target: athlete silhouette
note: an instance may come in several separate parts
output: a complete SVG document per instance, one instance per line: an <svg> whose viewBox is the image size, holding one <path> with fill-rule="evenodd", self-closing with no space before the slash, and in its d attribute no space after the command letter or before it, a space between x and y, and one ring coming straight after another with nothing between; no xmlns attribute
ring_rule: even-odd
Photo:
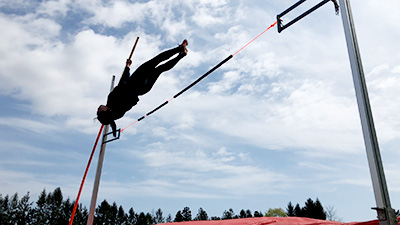
<svg viewBox="0 0 400 225"><path fill-rule="evenodd" d="M178 47L167 50L159 54L155 57L146 62L141 65L130 75L130 66L132 62L129 58L126 62L126 66L118 85L109 93L106 105L99 105L97 112L97 119L104 125L111 125L113 131L113 135L116 136L116 127L115 120L123 117L126 112L136 105L139 100L138 96L144 95L150 91L158 78L162 73L171 69L184 57L186 56L188 51L186 47L188 44L186 38ZM163 64L159 65L162 62L177 54L177 56Z"/></svg>

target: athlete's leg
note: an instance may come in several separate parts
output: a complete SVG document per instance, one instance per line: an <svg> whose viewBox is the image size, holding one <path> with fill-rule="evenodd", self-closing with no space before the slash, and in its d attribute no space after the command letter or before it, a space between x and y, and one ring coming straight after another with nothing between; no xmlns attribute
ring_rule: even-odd
<svg viewBox="0 0 400 225"><path fill-rule="evenodd" d="M144 64L148 64L147 66L154 68L159 64L164 61L169 59L170 58L174 55L180 52L181 50L181 49L178 45L178 47L171 49L165 51L159 54L150 60L144 63Z"/></svg>
<svg viewBox="0 0 400 225"><path fill-rule="evenodd" d="M187 40L184 40L181 45L178 46L178 47L167 50L159 54L150 60L141 65L140 67L144 67L147 70L151 68L156 68L158 64L159 64L164 61L169 59L170 58L174 55L178 53L180 53L186 55L187 52L186 47L188 44Z"/></svg>
<svg viewBox="0 0 400 225"><path fill-rule="evenodd" d="M156 74L160 74L173 68L185 55L180 53L179 55L163 64L158 66L155 68L155 72Z"/></svg>
<svg viewBox="0 0 400 225"><path fill-rule="evenodd" d="M130 79L130 83L135 86L138 95L142 95L150 91L156 81L162 72L169 70L175 66L179 60L186 56L187 52L186 46L188 41L184 40L181 45L177 47L163 52L158 55L157 56L138 67L136 71L131 75ZM178 53L180 53L176 57L163 64L164 65L156 66L160 63L168 59Z"/></svg>
<svg viewBox="0 0 400 225"><path fill-rule="evenodd" d="M139 88L136 89L139 90L139 95L143 95L150 91L153 86L158 78L161 74L162 73L171 69L186 55L180 54L174 58L150 71L150 70L146 72L144 76L145 76L141 83L142 83Z"/></svg>
<svg viewBox="0 0 400 225"><path fill-rule="evenodd" d="M130 80L135 80L136 83L143 83L149 74L153 74L156 69L157 65L173 56L174 55L180 52L180 47L178 47L165 51L161 53L155 57L139 66L130 77Z"/></svg>

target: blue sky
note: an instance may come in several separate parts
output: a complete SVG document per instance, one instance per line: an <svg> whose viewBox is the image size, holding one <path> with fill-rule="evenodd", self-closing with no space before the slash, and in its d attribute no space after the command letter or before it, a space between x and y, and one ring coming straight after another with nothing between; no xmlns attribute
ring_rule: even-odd
<svg viewBox="0 0 400 225"><path fill-rule="evenodd" d="M319 198L324 206L333 206L343 221L362 221L376 219L376 213L369 208L376 206L367 162L341 18L334 13L333 5L329 3L311 15L279 34L274 27L203 81L156 113L125 131L121 140L108 144L98 199L112 202L146 212L159 208L173 215L187 205L194 215L201 206L211 216L220 216L231 207L237 214L242 209L266 211L270 208L285 208L288 202L304 204L307 198ZM100 124L93 121L98 105L105 103L112 75L119 77L136 37L141 37L132 59L134 68L161 51L175 46L186 38L189 42L189 54L172 70L162 75L150 93L140 98L140 102L116 124L125 127L171 97L275 22L275 16L297 1L287 0L252 1L203 0L105 1L87 0L34 1L6 0L0 2L0 56L0 99L2 106L0 113L0 194L31 193L33 202L44 188L49 192L60 186L65 196L75 199ZM351 3L378 137L393 209L400 209L399 155L400 129L400 93L399 14L400 2L394 1L353 0ZM96 153L80 201L89 207L97 159ZM320 1L309 0L298 10L286 16L286 21Z"/></svg>

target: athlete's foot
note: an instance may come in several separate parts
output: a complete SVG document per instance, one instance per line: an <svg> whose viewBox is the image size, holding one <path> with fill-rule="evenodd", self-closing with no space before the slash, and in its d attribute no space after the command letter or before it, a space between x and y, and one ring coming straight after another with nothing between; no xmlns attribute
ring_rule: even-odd
<svg viewBox="0 0 400 225"><path fill-rule="evenodd" d="M188 46L188 42L185 38L185 40L183 40L182 44L178 46L182 49L181 50L179 53L179 55L184 56L186 56L188 52L187 48L186 47Z"/></svg>

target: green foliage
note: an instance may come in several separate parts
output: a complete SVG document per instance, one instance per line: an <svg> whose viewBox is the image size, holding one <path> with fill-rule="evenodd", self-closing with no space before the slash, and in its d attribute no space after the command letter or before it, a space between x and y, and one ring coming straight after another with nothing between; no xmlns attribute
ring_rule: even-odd
<svg viewBox="0 0 400 225"><path fill-rule="evenodd" d="M154 217L155 223L164 223L165 221L165 219L164 219L162 210L159 208L156 212Z"/></svg>
<svg viewBox="0 0 400 225"><path fill-rule="evenodd" d="M207 214L206 211L204 211L201 207L198 211L198 213L194 220L199 220L197 221L202 220L207 220L209 219Z"/></svg>
<svg viewBox="0 0 400 225"><path fill-rule="evenodd" d="M169 214L166 219L166 223L170 223L173 222L171 214Z"/></svg>
<svg viewBox="0 0 400 225"><path fill-rule="evenodd" d="M246 218L252 218L253 217L251 212L248 208L248 210L246 210Z"/></svg>
<svg viewBox="0 0 400 225"><path fill-rule="evenodd" d="M175 222L182 222L183 221L183 217L181 211L179 210L176 214L174 221Z"/></svg>
<svg viewBox="0 0 400 225"><path fill-rule="evenodd" d="M75 202L72 202L68 199L65 200L60 188L57 188L52 192L47 193L45 189L39 194L37 202L31 202L29 192L20 199L17 193L12 196L4 196L0 194L0 225L43 225L64 224L68 224L70 219ZM95 225L150 225L165 222L160 208L156 211L154 216L149 213L144 213L136 214L132 207L126 214L122 206L118 206L115 202L111 205L105 200L95 209L94 222ZM73 225L86 225L88 218L88 210L79 203L76 211ZM187 206L184 210L186 218L191 218L190 210ZM170 214L168 223L172 220Z"/></svg>
<svg viewBox="0 0 400 225"><path fill-rule="evenodd" d="M244 209L243 209L240 211L239 218L246 218L246 213Z"/></svg>
<svg viewBox="0 0 400 225"><path fill-rule="evenodd" d="M127 220L127 224L136 224L137 222L137 217L135 211L134 212L133 208L130 208L128 213Z"/></svg>
<svg viewBox="0 0 400 225"><path fill-rule="evenodd" d="M27 194L20 199L19 198L17 193L13 195L10 200L9 195L7 195L3 198L0 194L0 224L27 224L30 222L32 215L33 211L32 213L31 207L32 203L29 202L30 197L29 196L29 191Z"/></svg>
<svg viewBox="0 0 400 225"><path fill-rule="evenodd" d="M105 199L95 211L96 213L96 214L94 218L94 222L95 224L99 224L110 225L115 221L116 217L113 213L111 209L111 206Z"/></svg>
<svg viewBox="0 0 400 225"><path fill-rule="evenodd" d="M275 208L271 209L271 207L265 215L267 217L287 217L287 215L283 209L281 208Z"/></svg>
<svg viewBox="0 0 400 225"><path fill-rule="evenodd" d="M176 214L174 222L175 222L192 221L192 217L190 208L188 207L184 207L182 211L180 209Z"/></svg>
<svg viewBox="0 0 400 225"><path fill-rule="evenodd" d="M42 191L36 204L36 207L33 207L34 202L30 202L29 192L20 199L16 192L10 199L8 195L3 198L0 195L0 224L8 225L9 224L42 224L46 225L55 224L67 224L72 211L72 205L68 198L65 202L63 199L62 193L59 187L47 195L45 190ZM80 207L78 220L79 219L86 221L84 208ZM82 224L80 220L75 224Z"/></svg>
<svg viewBox="0 0 400 225"><path fill-rule="evenodd" d="M216 216L214 216L210 218L212 219L210 220L221 220L221 218Z"/></svg>
<svg viewBox="0 0 400 225"><path fill-rule="evenodd" d="M326 220L327 216L321 203L318 198L317 198L315 202L310 198L305 202L305 206L301 208L299 204L297 204L293 209L293 205L290 201L289 203L286 210L286 214L289 216L305 217L317 219Z"/></svg>
<svg viewBox="0 0 400 225"><path fill-rule="evenodd" d="M228 211L224 211L222 218L222 220L230 219L234 219L235 218L235 214L232 208L231 207Z"/></svg>
<svg viewBox="0 0 400 225"><path fill-rule="evenodd" d="M47 193L45 189L40 194L36 202L31 202L29 192L21 198L16 193L11 196L8 195L4 196L0 194L0 225L41 225L68 224L70 219L75 202L71 202L70 199L64 199L63 195L60 188L57 188L52 192ZM122 206L118 206L115 202L111 205L104 199L95 210L94 221L94 225L148 225L173 222L192 221L192 214L189 207L185 207L177 212L174 221L170 213L165 219L161 208L151 213L136 213L132 207L126 213ZM285 211L280 208L269 209L265 215L270 217L281 217L290 216L307 217L319 219L331 219L336 216L333 209L328 207L326 213L321 203L317 198L315 202L311 199L307 199L303 208L298 204L294 207L290 201ZM265 216L261 211L254 211L254 215L249 209L245 210L243 208L237 216L232 208L223 212L222 217L213 216L209 217L206 211L201 207L193 220L220 220L257 217ZM79 204L76 211L73 225L86 225L88 218L88 210L81 204ZM397 215L399 215L399 211L396 211Z"/></svg>
<svg viewBox="0 0 400 225"><path fill-rule="evenodd" d="M291 202L289 202L287 207L286 209L286 213L288 217L297 215L295 213L295 212L294 208Z"/></svg>
<svg viewBox="0 0 400 225"><path fill-rule="evenodd" d="M184 209L182 211L183 221L191 221L192 219L191 211L189 207L184 207Z"/></svg>
<svg viewBox="0 0 400 225"><path fill-rule="evenodd" d="M250 210L248 208L246 211L243 209L240 211L239 218L252 218L253 216Z"/></svg>
<svg viewBox="0 0 400 225"><path fill-rule="evenodd" d="M137 220L136 225L149 225L154 224L154 219L151 215L150 213L145 214L144 212L141 212L138 217Z"/></svg>
<svg viewBox="0 0 400 225"><path fill-rule="evenodd" d="M262 215L261 211L259 212L260 211L255 211L254 213L254 217L263 217L263 213Z"/></svg>

